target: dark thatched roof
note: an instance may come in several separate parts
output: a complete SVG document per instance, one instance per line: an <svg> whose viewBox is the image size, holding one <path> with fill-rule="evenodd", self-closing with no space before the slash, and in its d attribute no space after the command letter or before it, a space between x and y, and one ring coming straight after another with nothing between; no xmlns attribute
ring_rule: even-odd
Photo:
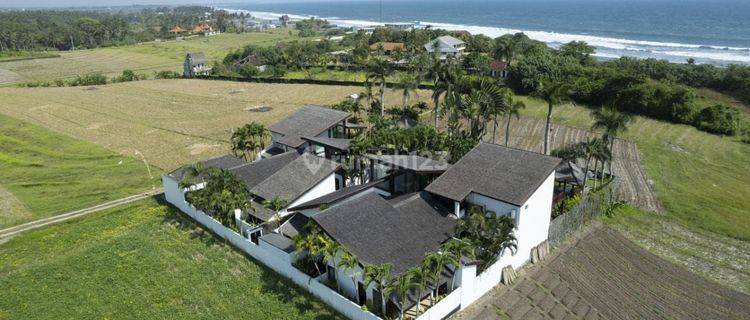
<svg viewBox="0 0 750 320"><path fill-rule="evenodd" d="M301 196L321 181L339 169L341 165L339 163L307 153L300 155L293 151L291 152L297 155L295 159L273 173L261 182L250 188L250 192L265 199L270 199L276 197L292 202ZM285 154L265 159L270 160L274 158L284 156Z"/></svg>
<svg viewBox="0 0 750 320"><path fill-rule="evenodd" d="M296 151L291 151L282 154L252 162L240 167L236 167L231 170L235 175L247 185L248 189L252 189L253 188L267 179L272 175L296 159L300 156Z"/></svg>
<svg viewBox="0 0 750 320"><path fill-rule="evenodd" d="M350 139L337 138L317 137L302 137L302 139L321 145L325 146L342 151L348 151L350 144Z"/></svg>
<svg viewBox="0 0 750 320"><path fill-rule="evenodd" d="M411 268L420 264L426 252L438 251L441 244L453 235L456 221L445 208L439 205L432 196L425 192L413 194L396 203L390 203L373 191L352 197L312 217L323 230L359 259L360 263L369 264L393 263L393 275L399 275Z"/></svg>
<svg viewBox="0 0 750 320"><path fill-rule="evenodd" d="M332 127L350 117L349 113L319 106L309 105L302 107L297 111L279 122L270 126L268 130L283 135L283 138L277 142L293 148L297 148L306 142L301 137L312 137L317 136Z"/></svg>
<svg viewBox="0 0 750 320"><path fill-rule="evenodd" d="M310 220L311 219L301 213L295 213L281 225L279 232L288 238L293 239L297 234L306 234L305 227Z"/></svg>
<svg viewBox="0 0 750 320"><path fill-rule="evenodd" d="M481 142L448 170L426 187L426 191L436 194L455 201L463 201L472 191L504 202L519 206L523 205L533 193L553 171L560 162L559 158L522 150L505 147L498 145Z"/></svg>
<svg viewBox="0 0 750 320"><path fill-rule="evenodd" d="M279 234L275 233L269 233L260 237L259 239L287 253L292 253L295 251L294 242L290 239Z"/></svg>

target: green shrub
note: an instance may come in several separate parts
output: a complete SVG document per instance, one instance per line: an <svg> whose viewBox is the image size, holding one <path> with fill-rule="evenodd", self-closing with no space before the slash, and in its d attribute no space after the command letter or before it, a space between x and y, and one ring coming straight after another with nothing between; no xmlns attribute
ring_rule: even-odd
<svg viewBox="0 0 750 320"><path fill-rule="evenodd" d="M123 71L121 75L112 80L112 82L125 82L143 80L147 78L143 75L141 75L137 74L131 70L127 69Z"/></svg>
<svg viewBox="0 0 750 320"><path fill-rule="evenodd" d="M695 122L695 126L702 130L714 133L728 135L735 135L739 129L740 112L735 108L721 104L717 104L703 109L696 117Z"/></svg>
<svg viewBox="0 0 750 320"><path fill-rule="evenodd" d="M177 72L172 71L168 70L164 70L155 73L155 79L176 79L182 77L180 76L182 75Z"/></svg>
<svg viewBox="0 0 750 320"><path fill-rule="evenodd" d="M96 74L92 74L81 76L79 76L72 80L68 82L68 86L81 86L98 85L102 85L107 83L107 79L105 75L98 73L94 73Z"/></svg>

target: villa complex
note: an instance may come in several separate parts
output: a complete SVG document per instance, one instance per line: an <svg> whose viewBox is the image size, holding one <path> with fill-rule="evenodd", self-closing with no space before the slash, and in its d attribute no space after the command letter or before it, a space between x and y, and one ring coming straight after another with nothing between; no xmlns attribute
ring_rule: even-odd
<svg viewBox="0 0 750 320"><path fill-rule="evenodd" d="M356 163L361 172L357 177L348 177L343 165L349 158L349 139L359 127L348 122L349 113L316 106L307 106L270 127L272 142L252 163L230 155L202 161L203 167L216 167L228 170L248 187L252 210L235 210L235 218L239 232L222 226L186 201L185 193L206 186L200 179L187 188L180 187L185 175L183 168L163 176L163 181L167 200L271 268L293 280L348 317L362 319L398 316L399 311L409 310L433 297L443 297L420 315L417 319L441 319L469 305L499 283L505 270L519 268L531 260L535 248L546 245L555 185L555 170L561 162L558 158L481 142L453 165L440 160L409 154L364 154ZM391 264L391 277L399 277L421 264L426 254L440 251L444 243L457 236L456 225L471 211L510 217L518 250L504 250L478 274L476 262L463 256L459 265L447 264L436 281L429 281L424 290L411 290L406 298L394 293L385 296L377 285L365 282L364 267ZM316 266L317 272L306 274L297 269L297 263L309 253L295 247L293 239L307 234L316 229L340 245L341 251L323 265ZM274 212L262 205L264 201L275 198L285 199L283 208ZM345 254L356 257L358 265L342 267L339 262ZM358 306L369 305L368 312Z"/></svg>

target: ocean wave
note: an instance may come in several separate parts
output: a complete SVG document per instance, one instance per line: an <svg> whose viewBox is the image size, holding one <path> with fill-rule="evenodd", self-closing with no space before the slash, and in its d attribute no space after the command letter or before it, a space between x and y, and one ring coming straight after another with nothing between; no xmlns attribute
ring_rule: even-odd
<svg viewBox="0 0 750 320"><path fill-rule="evenodd" d="M638 56L657 56L672 61L683 61L687 58L703 59L714 61L750 63L750 48L707 45L627 39L600 36L560 33L556 32L529 30L507 28L419 21L420 22L408 22L448 30L465 30L473 34L482 34L494 38L502 35L522 32L532 39L558 46L573 41L583 41L597 48L597 56L611 58L626 56L631 52ZM377 26L383 24L378 22L363 20L321 17L338 26L353 27ZM249 13L262 19L277 19L284 14L272 12L264 12L234 9L223 9L229 11ZM293 19L307 19L311 17L322 18L314 15L297 15L287 14Z"/></svg>

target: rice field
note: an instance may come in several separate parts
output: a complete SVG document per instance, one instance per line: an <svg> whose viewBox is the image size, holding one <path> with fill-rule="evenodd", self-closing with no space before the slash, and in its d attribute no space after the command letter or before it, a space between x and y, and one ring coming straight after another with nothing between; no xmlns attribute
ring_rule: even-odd
<svg viewBox="0 0 750 320"><path fill-rule="evenodd" d="M289 40L297 37L289 34L289 31L277 31L234 34L229 33L208 37L196 37L180 41L171 40L150 42L118 47L113 47L59 52L60 57L0 62L0 86L26 82L49 81L73 78L79 75L95 73L101 73L111 77L119 74L126 69L150 75L157 71L168 70L181 72L185 52L198 51L204 52L209 59L214 60L223 59L226 54L232 50L251 44L260 45L273 45L279 41Z"/></svg>
<svg viewBox="0 0 750 320"><path fill-rule="evenodd" d="M361 91L362 87L284 84L268 84L178 79L180 80L150 80L91 87L33 88L0 88L0 112L22 120L37 124L79 139L92 142L126 156L133 157L143 155L149 163L168 171L192 161L228 152L228 140L232 129L254 120L269 126L306 104L326 105L342 101L350 95ZM402 98L397 92L388 90L386 100L388 104L400 104ZM248 111L256 106L269 106L272 110L263 113ZM429 94L423 92L420 96L428 100Z"/></svg>

